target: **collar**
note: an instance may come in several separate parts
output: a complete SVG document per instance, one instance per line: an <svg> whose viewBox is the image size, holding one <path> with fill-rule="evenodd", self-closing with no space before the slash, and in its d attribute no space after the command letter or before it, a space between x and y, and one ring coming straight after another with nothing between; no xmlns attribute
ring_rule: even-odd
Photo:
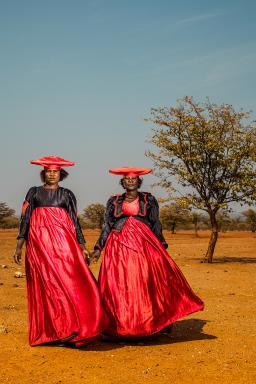
<svg viewBox="0 0 256 384"><path fill-rule="evenodd" d="M148 201L147 197L148 193L142 192L138 192L139 200L139 211L138 215L141 216L146 216L146 212L148 203ZM116 196L116 197L113 203L115 207L114 212L114 217L120 217L123 215L124 215L122 208L122 204L125 198L125 193L124 193L121 195Z"/></svg>

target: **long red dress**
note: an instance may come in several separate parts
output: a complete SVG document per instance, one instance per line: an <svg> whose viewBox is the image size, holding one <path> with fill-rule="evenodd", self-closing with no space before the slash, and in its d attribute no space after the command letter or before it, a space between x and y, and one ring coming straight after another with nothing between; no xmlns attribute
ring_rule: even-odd
<svg viewBox="0 0 256 384"><path fill-rule="evenodd" d="M169 255L160 241L146 224L139 220L137 216L139 209L138 199L132 203L122 202L122 215L128 216L121 230L111 230L106 241L104 253L99 276L99 287L103 305L111 321L106 333L119 336L146 336L157 332L182 317L189 314L203 309L203 302L195 295L179 268Z"/></svg>
<svg viewBox="0 0 256 384"><path fill-rule="evenodd" d="M64 339L70 337L70 342L80 345L96 338L107 327L108 319L102 307L96 282L85 261L79 243L83 242L83 236L76 215L76 201L72 192L62 187L55 190L47 190L42 187L33 187L27 194L25 206L26 210L23 217L18 238L23 237L27 239L26 261L26 272L28 299L29 341L32 346Z"/></svg>

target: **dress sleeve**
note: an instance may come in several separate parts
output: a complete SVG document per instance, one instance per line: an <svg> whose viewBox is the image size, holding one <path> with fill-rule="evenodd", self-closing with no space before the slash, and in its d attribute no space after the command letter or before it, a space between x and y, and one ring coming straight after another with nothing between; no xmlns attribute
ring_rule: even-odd
<svg viewBox="0 0 256 384"><path fill-rule="evenodd" d="M85 239L81 228L77 214L77 202L74 194L69 189L68 192L67 211L73 223L76 231L76 236L79 243L79 244L83 244L85 243Z"/></svg>
<svg viewBox="0 0 256 384"><path fill-rule="evenodd" d="M33 210L34 208L33 198L36 191L36 187L31 187L33 188L30 188L26 196L22 206L22 210L19 228L19 232L17 238L18 239L19 239L23 238L27 240L28 236L30 222L30 218Z"/></svg>
<svg viewBox="0 0 256 384"><path fill-rule="evenodd" d="M97 250L97 249L101 251L104 247L108 237L112 229L113 224L114 212L114 206L113 202L115 198L116 197L111 197L108 201L107 203L104 217L104 221L102 229L100 236L95 245L94 249Z"/></svg>
<svg viewBox="0 0 256 384"><path fill-rule="evenodd" d="M149 217L150 222L152 231L160 241L166 250L168 247L168 245L163 235L162 231L162 227L161 223L159 219L159 206L157 201L154 196L150 195L148 199L149 199L150 207L151 207Z"/></svg>

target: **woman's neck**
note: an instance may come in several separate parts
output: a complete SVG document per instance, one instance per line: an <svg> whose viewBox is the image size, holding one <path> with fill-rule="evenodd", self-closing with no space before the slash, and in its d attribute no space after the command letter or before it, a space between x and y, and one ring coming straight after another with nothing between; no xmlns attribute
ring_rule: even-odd
<svg viewBox="0 0 256 384"><path fill-rule="evenodd" d="M137 190L126 191L125 196L125 200L131 200L131 201L136 199L138 195L138 190L136 189Z"/></svg>
<svg viewBox="0 0 256 384"><path fill-rule="evenodd" d="M52 185L48 184L44 184L44 186L42 186L46 189L50 189L53 190L58 189L59 186L58 183L56 184L50 184Z"/></svg>

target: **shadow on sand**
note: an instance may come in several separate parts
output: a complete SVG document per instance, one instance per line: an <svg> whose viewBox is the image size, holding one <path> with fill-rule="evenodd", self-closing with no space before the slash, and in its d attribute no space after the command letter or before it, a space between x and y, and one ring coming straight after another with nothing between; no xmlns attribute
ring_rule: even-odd
<svg viewBox="0 0 256 384"><path fill-rule="evenodd" d="M128 338L109 339L104 341L100 340L96 342L79 349L87 351L106 351L114 349L121 348L127 346L141 346L160 345L194 341L200 340L211 339L215 339L218 337L211 335L207 334L203 332L203 328L207 321L199 319L184 319L186 320L181 320L174 323L173 329L171 334L157 334L146 337Z"/></svg>
<svg viewBox="0 0 256 384"><path fill-rule="evenodd" d="M220 256L213 259L213 263L211 264L204 262L202 258L188 258L187 260L191 261L195 261L195 260L201 263L206 265L219 264L232 263L251 264L255 264L256 262L256 257L243 257L235 256L231 257L227 256Z"/></svg>
<svg viewBox="0 0 256 384"><path fill-rule="evenodd" d="M216 258L213 262L214 264L223 263L235 263L248 264L252 264L256 263L256 257L229 257L223 256L225 257L220 257Z"/></svg>

